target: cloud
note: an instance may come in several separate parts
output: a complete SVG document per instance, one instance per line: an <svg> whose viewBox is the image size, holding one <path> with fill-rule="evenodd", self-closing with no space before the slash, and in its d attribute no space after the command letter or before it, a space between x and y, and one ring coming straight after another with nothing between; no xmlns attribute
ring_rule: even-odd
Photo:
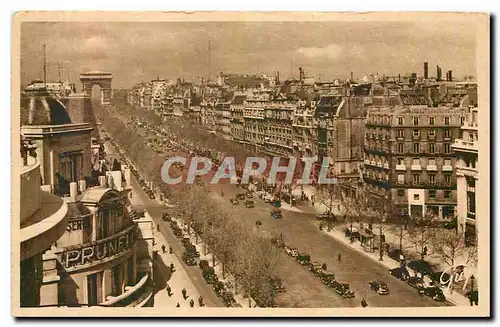
<svg viewBox="0 0 500 327"><path fill-rule="evenodd" d="M311 59L320 58L336 59L339 58L343 51L343 47L339 45L335 44L331 44L325 47L302 47L295 51Z"/></svg>

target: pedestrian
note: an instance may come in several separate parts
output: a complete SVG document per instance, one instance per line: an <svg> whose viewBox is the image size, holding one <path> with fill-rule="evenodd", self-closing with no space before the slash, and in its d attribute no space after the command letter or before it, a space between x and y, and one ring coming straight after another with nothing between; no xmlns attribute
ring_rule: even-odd
<svg viewBox="0 0 500 327"><path fill-rule="evenodd" d="M190 307L194 307L194 303L195 304L193 299L191 299L190 302Z"/></svg>
<svg viewBox="0 0 500 327"><path fill-rule="evenodd" d="M180 305L178 301L176 307L180 307Z"/></svg>
<svg viewBox="0 0 500 327"><path fill-rule="evenodd" d="M172 254L173 253L173 249L171 245L169 247L169 253Z"/></svg>
<svg viewBox="0 0 500 327"><path fill-rule="evenodd" d="M341 254L339 253L337 257L338 258L338 262L341 262Z"/></svg>
<svg viewBox="0 0 500 327"><path fill-rule="evenodd" d="M187 299L187 292L185 288L182 289L182 294L184 299Z"/></svg>
<svg viewBox="0 0 500 327"><path fill-rule="evenodd" d="M175 270L174 265L172 262L170 265L171 272L172 274Z"/></svg>
<svg viewBox="0 0 500 327"><path fill-rule="evenodd" d="M167 287L166 288L168 296L171 297L172 295L171 288L167 283Z"/></svg>
<svg viewBox="0 0 500 327"><path fill-rule="evenodd" d="M201 307L205 306L204 305L203 299L201 295L200 295L198 300L200 308Z"/></svg>
<svg viewBox="0 0 500 327"><path fill-rule="evenodd" d="M159 224L157 224L157 230L159 233Z"/></svg>
<svg viewBox="0 0 500 327"><path fill-rule="evenodd" d="M162 253L165 253L165 250L166 248L164 244L160 247L162 248Z"/></svg>
<svg viewBox="0 0 500 327"><path fill-rule="evenodd" d="M423 296L424 291L423 293L423 288L420 284L417 289L418 290L418 294L421 296Z"/></svg>
<svg viewBox="0 0 500 327"><path fill-rule="evenodd" d="M364 297L363 299L362 297L361 304L363 308L364 308L368 306L367 302Z"/></svg>

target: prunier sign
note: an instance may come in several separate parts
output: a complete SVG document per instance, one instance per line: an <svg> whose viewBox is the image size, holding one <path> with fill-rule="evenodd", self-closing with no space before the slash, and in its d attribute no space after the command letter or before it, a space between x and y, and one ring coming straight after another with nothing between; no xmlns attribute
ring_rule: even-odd
<svg viewBox="0 0 500 327"><path fill-rule="evenodd" d="M96 262L103 263L114 259L118 257L134 246L137 238L137 225L133 225L125 230L110 237L93 242L81 245L68 247L64 249L61 255L61 262L67 271L75 270L91 266Z"/></svg>

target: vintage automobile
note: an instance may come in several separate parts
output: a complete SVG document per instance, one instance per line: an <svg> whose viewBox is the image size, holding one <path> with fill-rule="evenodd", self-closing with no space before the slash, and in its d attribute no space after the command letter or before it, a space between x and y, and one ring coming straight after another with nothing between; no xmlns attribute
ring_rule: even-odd
<svg viewBox="0 0 500 327"><path fill-rule="evenodd" d="M205 266L202 273L203 277L208 284L212 284L216 282L217 280L217 278L213 267Z"/></svg>
<svg viewBox="0 0 500 327"><path fill-rule="evenodd" d="M436 272L429 275L430 279L436 284L441 285L448 285L451 277L448 273L441 271L440 272Z"/></svg>
<svg viewBox="0 0 500 327"><path fill-rule="evenodd" d="M355 227L348 227L344 229L345 237L346 237L354 239L359 239L360 237L360 235L358 229Z"/></svg>
<svg viewBox="0 0 500 327"><path fill-rule="evenodd" d="M189 252L184 252L182 258L182 259L187 265L192 266L196 265L196 257L195 257Z"/></svg>
<svg viewBox="0 0 500 327"><path fill-rule="evenodd" d="M351 290L349 285L350 284L346 283L339 282L335 280L331 283L331 287L336 291L337 295L338 293L341 297L346 298L351 298L355 297L355 293Z"/></svg>
<svg viewBox="0 0 500 327"><path fill-rule="evenodd" d="M328 212L326 212L319 214L316 215L316 219L319 220L324 220L333 221L335 220L335 216L334 214L327 211Z"/></svg>
<svg viewBox="0 0 500 327"><path fill-rule="evenodd" d="M277 292L283 292L286 290L280 278L275 277L275 278L270 279L270 283L273 290Z"/></svg>
<svg viewBox="0 0 500 327"><path fill-rule="evenodd" d="M396 261L400 262L401 256L402 254L404 258L404 254L400 249L396 248L389 248L389 250L387 254L390 258Z"/></svg>
<svg viewBox="0 0 500 327"><path fill-rule="evenodd" d="M213 284L213 290L219 298L223 294L225 290L225 286L223 282L219 281Z"/></svg>
<svg viewBox="0 0 500 327"><path fill-rule="evenodd" d="M389 270L389 274L403 281L405 281L411 276L406 268L407 267L402 266L400 267L399 267Z"/></svg>
<svg viewBox="0 0 500 327"><path fill-rule="evenodd" d="M430 275L433 273L433 269L431 265L428 262L420 260L413 260L415 261L410 261L407 265L409 268L423 275Z"/></svg>
<svg viewBox="0 0 500 327"><path fill-rule="evenodd" d="M190 238L188 237L184 237L181 241L182 245L185 247L191 244Z"/></svg>
<svg viewBox="0 0 500 327"><path fill-rule="evenodd" d="M315 261L310 263L309 264L309 271L310 271L316 275L320 275L318 274L322 271L322 267L321 263Z"/></svg>
<svg viewBox="0 0 500 327"><path fill-rule="evenodd" d="M272 206L276 208L280 208L281 206L281 201L277 199L274 199L270 202Z"/></svg>
<svg viewBox="0 0 500 327"><path fill-rule="evenodd" d="M177 228L173 230L173 232L174 236L178 238L182 238L183 236L183 231L179 228Z"/></svg>
<svg viewBox="0 0 500 327"><path fill-rule="evenodd" d="M250 200L246 199L244 205L245 203L245 207L250 208L254 208L255 206L255 204L253 200Z"/></svg>
<svg viewBox="0 0 500 327"><path fill-rule="evenodd" d="M326 271L322 271L319 275L318 277L322 280L323 284L330 287L332 286L332 282L335 280L335 274L332 272Z"/></svg>
<svg viewBox="0 0 500 327"><path fill-rule="evenodd" d="M298 253L299 253L297 249L292 247L285 246L285 248L286 254L290 255L290 256L295 258L296 256L297 258Z"/></svg>
<svg viewBox="0 0 500 327"><path fill-rule="evenodd" d="M223 302L226 307L234 307L239 305L237 303L232 292L224 291L221 296Z"/></svg>
<svg viewBox="0 0 500 327"><path fill-rule="evenodd" d="M283 193L282 196L281 195L283 201L289 204L290 204L290 195L286 193ZM296 201L295 197L292 196L291 199L291 203L292 201L291 205L294 206L297 204Z"/></svg>
<svg viewBox="0 0 500 327"><path fill-rule="evenodd" d="M246 196L246 193L239 193L236 195L236 199L239 200L245 200Z"/></svg>
<svg viewBox="0 0 500 327"><path fill-rule="evenodd" d="M419 288L423 288L424 286L424 282L421 277L411 276L413 277L409 277L407 281L408 285L409 285L414 288L418 289Z"/></svg>
<svg viewBox="0 0 500 327"><path fill-rule="evenodd" d="M205 267L209 267L209 263L208 261L203 259L204 260L200 260L199 264L199 268L202 270L206 269L205 268Z"/></svg>
<svg viewBox="0 0 500 327"><path fill-rule="evenodd" d="M169 213L163 213L162 218L163 221L170 222L172 221L172 218Z"/></svg>
<svg viewBox="0 0 500 327"><path fill-rule="evenodd" d="M185 247L185 251L189 253L194 257L200 257L200 253L197 250L195 245L191 244Z"/></svg>
<svg viewBox="0 0 500 327"><path fill-rule="evenodd" d="M239 203L238 199L232 198L231 197L230 202L231 204L235 205L239 205Z"/></svg>
<svg viewBox="0 0 500 327"><path fill-rule="evenodd" d="M272 218L277 219L282 219L282 215L281 210L277 209L273 209L270 214Z"/></svg>
<svg viewBox="0 0 500 327"><path fill-rule="evenodd" d="M253 192L249 191L250 192L247 192L245 196L246 196L247 199L252 199L253 197Z"/></svg>
<svg viewBox="0 0 500 327"><path fill-rule="evenodd" d="M388 295L390 292L385 282L377 280L369 282L369 287L376 292L381 295Z"/></svg>
<svg viewBox="0 0 500 327"><path fill-rule="evenodd" d="M176 227L178 227L177 221L172 220L170 223L171 228L174 229Z"/></svg>
<svg viewBox="0 0 500 327"><path fill-rule="evenodd" d="M423 291L424 291L424 294L432 298L433 300L438 301L446 301L446 297L443 292L441 288L434 286L430 286L432 287L425 287Z"/></svg>
<svg viewBox="0 0 500 327"><path fill-rule="evenodd" d="M300 252L296 258L296 261L302 265L307 265L309 264L311 259L309 254L301 254Z"/></svg>

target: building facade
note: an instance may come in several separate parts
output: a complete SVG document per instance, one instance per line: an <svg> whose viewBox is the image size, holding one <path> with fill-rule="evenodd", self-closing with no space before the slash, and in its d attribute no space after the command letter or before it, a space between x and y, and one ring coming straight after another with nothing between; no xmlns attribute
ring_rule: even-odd
<svg viewBox="0 0 500 327"><path fill-rule="evenodd" d="M456 160L452 152L452 145L455 139L460 138L460 129L465 116L465 108L442 107L412 106L410 107L400 107L373 109L368 114L365 130L364 161L364 168L363 177L368 195L375 201L379 199L391 199L398 214L418 217L428 215L442 219L453 219L456 213L457 192L455 166Z"/></svg>
<svg viewBox="0 0 500 327"><path fill-rule="evenodd" d="M479 203L476 194L476 186L478 183L478 107L471 107L461 128L461 134L460 138L456 139L452 147L456 159L457 193L457 214L458 222L465 234L466 244L472 245L476 244L477 226L478 217L476 209Z"/></svg>

